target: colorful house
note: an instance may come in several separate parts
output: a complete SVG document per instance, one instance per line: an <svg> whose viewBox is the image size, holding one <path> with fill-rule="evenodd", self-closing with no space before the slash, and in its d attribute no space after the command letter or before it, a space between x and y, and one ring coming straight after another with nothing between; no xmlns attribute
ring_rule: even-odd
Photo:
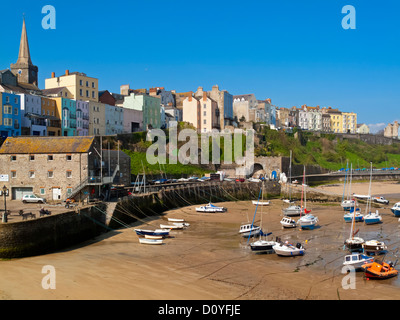
<svg viewBox="0 0 400 320"><path fill-rule="evenodd" d="M138 110L143 112L143 129L146 130L151 127L152 128L161 128L161 117L160 98L143 94L136 94L132 92L130 95L125 97L123 105L124 108Z"/></svg>
<svg viewBox="0 0 400 320"><path fill-rule="evenodd" d="M56 103L58 113L61 115L61 136L75 136L77 127L76 122L76 101L74 100L61 97L53 98Z"/></svg>
<svg viewBox="0 0 400 320"><path fill-rule="evenodd" d="M21 97L15 94L3 92L4 93L0 93L0 104L1 108L0 113L0 134L3 139L10 136L21 136L21 103L20 105Z"/></svg>

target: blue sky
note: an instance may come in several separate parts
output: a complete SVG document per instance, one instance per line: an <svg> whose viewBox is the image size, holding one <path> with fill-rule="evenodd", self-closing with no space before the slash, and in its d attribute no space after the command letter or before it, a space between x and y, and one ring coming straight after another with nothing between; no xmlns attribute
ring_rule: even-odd
<svg viewBox="0 0 400 320"><path fill-rule="evenodd" d="M25 13L32 60L39 68L39 86L44 88L44 80L54 71L59 76L67 70L83 72L99 79L99 88L117 92L121 84L130 84L131 88L148 88L154 86L164 86L168 90L195 91L199 85L208 90L216 84L234 94L254 93L258 99L272 98L272 103L280 107L300 106L304 104L337 107L344 111L358 112L358 122L370 124L388 123L400 118L398 110L400 98L400 22L397 18L400 8L398 1L341 0L229 1L174 1L149 0L143 1L108 1L60 0L32 1L2 2L2 23L10 27L1 36L0 69L8 68L17 59L23 12ZM56 8L56 30L42 29L42 7L49 4ZM349 4L356 8L356 30L342 29L342 7Z"/></svg>

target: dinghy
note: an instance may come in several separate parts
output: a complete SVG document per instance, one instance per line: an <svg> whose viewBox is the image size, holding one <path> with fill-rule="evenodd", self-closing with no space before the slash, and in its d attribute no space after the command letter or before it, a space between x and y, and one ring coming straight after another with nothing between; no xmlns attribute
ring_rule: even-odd
<svg viewBox="0 0 400 320"><path fill-rule="evenodd" d="M160 229L152 230L138 229L134 229L137 235L142 236L148 235L159 236L168 236L170 231L169 229Z"/></svg>
<svg viewBox="0 0 400 320"><path fill-rule="evenodd" d="M275 251L278 256L295 256L302 255L305 253L305 249L299 242L295 245L294 245L287 242L285 243L279 243L273 246L273 250Z"/></svg>
<svg viewBox="0 0 400 320"><path fill-rule="evenodd" d="M181 224L177 225L176 224L168 225L160 224L160 228L165 229L172 229L176 230L185 228Z"/></svg>
<svg viewBox="0 0 400 320"><path fill-rule="evenodd" d="M253 205L266 206L267 206L271 203L268 201L260 201L254 200L252 201Z"/></svg>
<svg viewBox="0 0 400 320"><path fill-rule="evenodd" d="M395 265L391 262L385 263L387 262L373 262L365 264L361 267L365 273L365 276L369 279L388 279L394 277L398 275L398 270L395 269Z"/></svg>
<svg viewBox="0 0 400 320"><path fill-rule="evenodd" d="M168 218L166 219L170 222L185 222L185 220L184 219L174 218Z"/></svg>
<svg viewBox="0 0 400 320"><path fill-rule="evenodd" d="M151 239L143 238L139 238L139 242L142 244L157 245L159 245L163 244L163 240L157 239Z"/></svg>

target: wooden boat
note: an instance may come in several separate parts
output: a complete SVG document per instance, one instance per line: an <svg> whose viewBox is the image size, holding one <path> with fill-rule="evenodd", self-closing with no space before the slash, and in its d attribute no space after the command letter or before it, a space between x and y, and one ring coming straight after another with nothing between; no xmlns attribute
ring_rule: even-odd
<svg viewBox="0 0 400 320"><path fill-rule="evenodd" d="M170 231L169 229L158 229L154 230L138 229L134 229L137 235L140 236L150 235L157 236L168 236Z"/></svg>
<svg viewBox="0 0 400 320"><path fill-rule="evenodd" d="M219 207L214 205L210 203L204 206L197 207L196 210L198 212L212 213L221 212L225 212L228 210L224 207Z"/></svg>
<svg viewBox="0 0 400 320"><path fill-rule="evenodd" d="M305 253L305 249L299 242L295 245L285 242L287 243L279 243L273 246L273 250L275 251L277 255L282 256L295 256L302 255Z"/></svg>
<svg viewBox="0 0 400 320"><path fill-rule="evenodd" d="M344 258L343 266L350 266L354 268L355 270L359 270L361 267L362 266L367 263L371 263L375 260L374 259L366 255L358 253L352 253L354 254L346 255Z"/></svg>
<svg viewBox="0 0 400 320"><path fill-rule="evenodd" d="M294 228L298 225L297 224L295 220L285 216L285 218L284 216L280 222L281 224L284 228Z"/></svg>
<svg viewBox="0 0 400 320"><path fill-rule="evenodd" d="M361 267L365 273L365 276L370 279L386 279L394 277L398 275L398 270L395 269L393 263L391 262L385 263L387 262L373 262L365 264Z"/></svg>
<svg viewBox="0 0 400 320"><path fill-rule="evenodd" d="M244 237L250 237L257 236L259 235L261 231L261 227L259 226L254 225L251 223L246 223L248 224L243 224L241 225L239 230L239 234Z"/></svg>
<svg viewBox="0 0 400 320"><path fill-rule="evenodd" d="M151 239L143 238L139 238L139 242L142 244L157 245L159 245L163 244L163 240L157 239Z"/></svg>
<svg viewBox="0 0 400 320"><path fill-rule="evenodd" d="M379 253L387 250L387 246L384 243L384 242L376 240L368 240L370 241L366 241L362 246L364 250L364 252L369 253Z"/></svg>

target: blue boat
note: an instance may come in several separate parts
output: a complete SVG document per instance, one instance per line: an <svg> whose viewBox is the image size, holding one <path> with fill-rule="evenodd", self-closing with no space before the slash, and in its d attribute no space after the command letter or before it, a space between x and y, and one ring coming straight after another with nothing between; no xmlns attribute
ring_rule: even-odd
<svg viewBox="0 0 400 320"><path fill-rule="evenodd" d="M392 213L397 217L400 217L400 202L397 202L391 209Z"/></svg>
<svg viewBox="0 0 400 320"><path fill-rule="evenodd" d="M345 214L344 217L345 222L352 222L354 215L354 221L357 222L362 222L364 219L364 217L361 213L357 211L354 214L354 211L352 211L350 212Z"/></svg>
<svg viewBox="0 0 400 320"><path fill-rule="evenodd" d="M164 237L169 235L170 230L168 229L160 229L152 230L138 229L134 229L137 235L142 236L148 235L155 236L164 236Z"/></svg>
<svg viewBox="0 0 400 320"><path fill-rule="evenodd" d="M375 224L380 223L382 222L382 218L377 210L375 213L370 212L369 214L364 217L364 223L368 225L371 224Z"/></svg>
<svg viewBox="0 0 400 320"><path fill-rule="evenodd" d="M306 215L302 217L297 221L297 225L298 225L303 229L312 230L316 228L317 227L318 219L318 218L310 214L306 214Z"/></svg>

